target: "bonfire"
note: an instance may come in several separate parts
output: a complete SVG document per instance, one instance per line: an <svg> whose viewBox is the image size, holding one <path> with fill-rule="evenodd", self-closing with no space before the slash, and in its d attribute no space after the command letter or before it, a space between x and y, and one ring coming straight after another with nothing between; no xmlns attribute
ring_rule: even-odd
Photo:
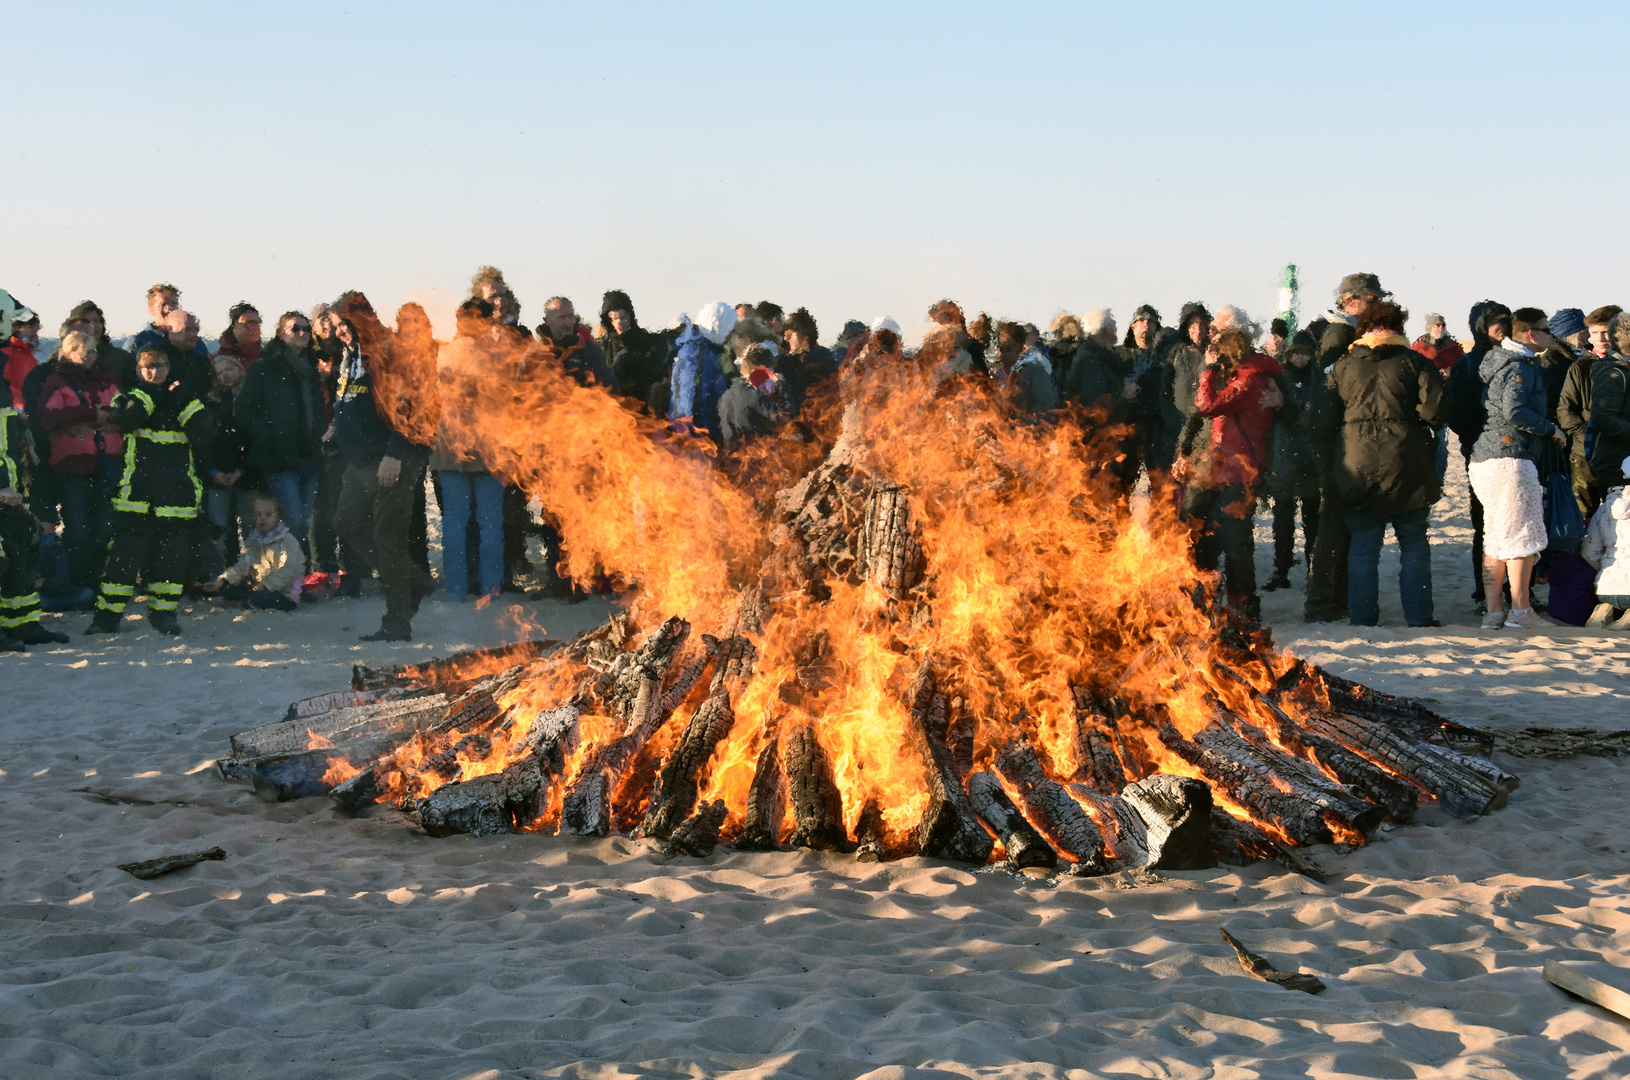
<svg viewBox="0 0 1630 1080"><path fill-rule="evenodd" d="M413 816L430 835L528 832L647 836L679 854L704 857L721 843L755 851L798 846L880 860L911 856L1094 873L1130 867L1189 869L1268 858L1317 876L1309 844L1359 845L1384 822L1408 823L1424 799L1462 816L1497 810L1519 782L1488 760L1491 739L1412 700L1376 693L1273 649L1267 628L1245 623L1220 603L1217 577L1192 565L1190 534L1165 499L1117 500L1108 475L1119 433L1079 410L1048 424L1016 422L989 389L907 363L854 376L789 437L763 441L718 462L709 444L671 438L602 394L548 369L514 385L471 387L472 408L452 425L459 441L539 499L565 536L560 569L572 578L615 582L622 594L609 622L568 642L536 640L391 670L355 669L351 689L293 704L285 721L238 735L221 771L276 799L328 794L347 813L382 804Z"/></svg>

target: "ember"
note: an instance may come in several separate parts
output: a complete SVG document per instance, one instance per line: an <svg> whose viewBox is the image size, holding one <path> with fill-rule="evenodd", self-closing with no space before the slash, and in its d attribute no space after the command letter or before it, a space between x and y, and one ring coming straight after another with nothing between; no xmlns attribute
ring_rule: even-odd
<svg viewBox="0 0 1630 1080"><path fill-rule="evenodd" d="M629 583L622 612L569 643L526 642L402 669L355 669L352 690L291 705L288 720L237 736L222 770L279 799L326 791L347 811L381 801L414 815L432 835L526 831L645 835L687 855L706 855L720 841L751 849L798 846L886 859L912 855L1093 873L1132 865L1180 869L1269 858L1317 875L1299 847L1320 843L1359 844L1385 820L1407 823L1424 797L1461 816L1497 810L1518 782L1487 759L1491 740L1410 700L1380 694L1273 651L1266 628L1240 622L1216 601L1216 580L1189 562L1189 536L1161 497L1136 512L1102 485L1095 417L1072 414L1053 426L1013 426L1000 403L973 387L905 364L855 375L830 413L820 463L770 498L760 486L774 470L763 461L716 464L690 445L650 438L638 418L563 378L485 402L460 430L471 446L535 490L562 522L568 572Z"/></svg>

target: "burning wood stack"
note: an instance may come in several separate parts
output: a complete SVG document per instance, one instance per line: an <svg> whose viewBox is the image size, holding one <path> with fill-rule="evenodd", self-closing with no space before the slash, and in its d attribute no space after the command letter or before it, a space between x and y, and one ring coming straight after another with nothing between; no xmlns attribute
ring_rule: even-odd
<svg viewBox="0 0 1630 1080"><path fill-rule="evenodd" d="M1201 589L1175 591L1143 641L1128 626L1085 630L1115 662L1088 656L1060 683L1056 664L1033 682L999 647L945 653L940 612L969 602L937 579L932 535L948 535L928 493L921 499L870 464L866 449L846 432L820 466L779 496L768 556L727 612L692 613L712 634L675 614L661 620L624 613L567 643L533 641L398 669L354 669L351 690L293 703L285 720L235 736L220 772L275 800L326 794L347 813L381 802L413 816L430 835L542 832L652 837L677 854L704 857L722 842L747 850L801 847L883 860L911 856L1093 873L1120 868L1192 869L1268 858L1317 876L1302 848L1323 843L1359 844L1384 821L1407 824L1424 798L1461 817L1499 809L1519 782L1489 760L1492 740L1411 700L1378 693L1283 655L1213 612ZM1023 497L1025 464L1005 461L979 488L996 501ZM1044 581L1023 598L1024 612L1043 612L1062 591ZM1062 685L1062 695L1038 697L1041 685Z"/></svg>

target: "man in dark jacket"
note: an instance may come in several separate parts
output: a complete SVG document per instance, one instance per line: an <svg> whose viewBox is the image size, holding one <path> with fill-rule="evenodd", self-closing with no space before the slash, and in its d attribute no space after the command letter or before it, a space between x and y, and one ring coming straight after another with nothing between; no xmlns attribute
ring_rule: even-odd
<svg viewBox="0 0 1630 1080"><path fill-rule="evenodd" d="M1472 450L1487 423L1487 413L1484 403L1486 389L1479 373L1483 358L1499 343L1489 332L1490 324L1503 327L1501 319L1509 320L1511 312L1507 306L1491 300L1483 300L1470 308L1469 321L1474 347L1462 355L1452 368L1446 386L1449 402L1448 425L1459 441L1463 457L1469 465ZM1483 566L1483 506L1472 490L1469 494L1473 532L1472 559L1474 579L1472 598L1480 614L1486 611ZM1502 327L1497 334L1505 334Z"/></svg>
<svg viewBox="0 0 1630 1080"><path fill-rule="evenodd" d="M1554 423L1558 422L1557 412L1567 373L1585 352L1586 327L1584 313L1581 309L1565 308L1559 310L1548 319L1552 335L1551 342L1541 354L1538 363L1547 398L1547 417Z"/></svg>
<svg viewBox="0 0 1630 1080"><path fill-rule="evenodd" d="M1592 374L1595 364L1608 358L1612 352L1611 325L1621 310L1617 305L1608 305L1592 311L1586 318L1586 349L1566 374L1556 412L1556 422L1568 436L1571 486L1582 513L1588 519L1601 504L1605 492L1596 479L1589 463L1589 450L1595 440L1589 436L1593 385Z"/></svg>
<svg viewBox="0 0 1630 1080"><path fill-rule="evenodd" d="M536 328L542 357L560 364L566 373L583 386L598 385L615 394L618 390L618 381L602 350L579 320L571 301L563 296L556 296L545 302L544 321Z"/></svg>
<svg viewBox="0 0 1630 1080"><path fill-rule="evenodd" d="M776 359L775 372L786 381L789 404L795 413L801 411L812 390L837 375L839 366L831 351L818 343L818 326L806 308L801 307L786 317L782 332L784 347Z"/></svg>
<svg viewBox="0 0 1630 1080"><path fill-rule="evenodd" d="M1302 522L1304 557L1310 560L1319 528L1319 473L1314 447L1314 402L1325 375L1313 362L1317 346L1308 330L1296 331L1285 350L1285 362L1281 385L1286 402L1277 414L1278 440L1282 450L1281 459L1273 463L1275 472L1270 481L1272 486L1275 550L1275 573L1263 591L1274 591L1290 587L1289 570L1294 563L1297 514L1299 506Z"/></svg>
<svg viewBox="0 0 1630 1080"><path fill-rule="evenodd" d="M384 339L374 334L379 353L364 353L361 334L350 318L340 317L335 331L344 350L339 361L340 375L334 403L333 438L345 470L335 521L340 535L377 570L386 605L380 629L360 639L367 641L411 641L411 621L423 597L433 590L432 578L415 564L408 544L416 490L421 487L431 447L417 444L392 427L377 405L377 365L385 364Z"/></svg>
<svg viewBox="0 0 1630 1080"><path fill-rule="evenodd" d="M665 399L652 403L652 392L659 386L666 389L669 364L669 342L663 335L651 332L639 326L629 296L619 289L604 293L600 314L598 341L614 375L619 394L636 400L655 416L665 413Z"/></svg>
<svg viewBox="0 0 1630 1080"><path fill-rule="evenodd" d="M1608 357L1595 362L1591 375L1592 389L1590 423L1591 433L1590 466L1601 491L1626 484L1621 462L1630 454L1630 318L1621 313L1614 318L1612 329L1613 348Z"/></svg>
<svg viewBox="0 0 1630 1080"><path fill-rule="evenodd" d="M1403 334L1407 313L1393 303L1384 301L1370 305L1358 318L1358 336L1349 352L1331 368L1318 422L1327 444L1340 446L1332 473L1350 531L1348 608L1352 625L1373 626L1379 622L1378 563L1386 527L1390 524L1400 548L1400 588L1406 621L1413 627L1440 625L1434 620L1428 528L1430 508L1442 496L1432 449L1444 416L1443 384L1435 364L1412 349Z"/></svg>

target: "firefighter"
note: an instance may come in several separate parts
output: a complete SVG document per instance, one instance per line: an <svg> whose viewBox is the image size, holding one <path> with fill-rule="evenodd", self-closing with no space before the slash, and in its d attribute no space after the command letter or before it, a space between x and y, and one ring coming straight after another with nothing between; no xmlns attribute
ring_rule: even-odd
<svg viewBox="0 0 1630 1080"><path fill-rule="evenodd" d="M10 388L0 390L0 484L0 651L23 651L29 644L66 643L67 635L43 627L34 565L40 524L23 504L22 466L28 452L22 416L11 403Z"/></svg>

